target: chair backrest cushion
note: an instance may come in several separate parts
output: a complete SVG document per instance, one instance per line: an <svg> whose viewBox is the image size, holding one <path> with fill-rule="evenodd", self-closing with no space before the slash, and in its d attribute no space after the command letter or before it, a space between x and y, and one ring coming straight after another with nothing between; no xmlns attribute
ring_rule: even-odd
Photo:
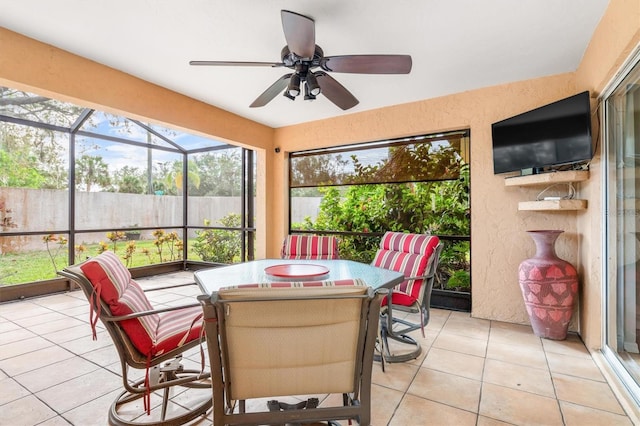
<svg viewBox="0 0 640 426"><path fill-rule="evenodd" d="M220 289L218 296L225 306L218 312L224 312L224 342L226 346L228 364L225 376L230 382L231 399L243 399L289 395L304 395L326 393L346 393L354 391L363 299L346 296L361 296L368 293L368 287L359 279L333 282L295 283L280 283L276 286L257 284ZM330 296L335 298L322 299L317 296Z"/></svg>
<svg viewBox="0 0 640 426"><path fill-rule="evenodd" d="M140 286L133 280L129 271L113 252L107 251L87 261L79 267L91 283L100 299L108 306L111 314L117 316L146 311L154 310ZM160 315L154 314L138 318L122 321L120 324L136 348L145 355L153 354L158 350L155 346L156 336L160 320Z"/></svg>
<svg viewBox="0 0 640 426"><path fill-rule="evenodd" d="M281 258L286 259L339 259L338 245L337 237L329 236L299 235L288 235L284 240L281 252Z"/></svg>
<svg viewBox="0 0 640 426"><path fill-rule="evenodd" d="M435 236L422 234L412 234L396 232L386 232L381 239L380 246L372 263L375 266L403 273L407 278L424 276L434 260L435 249L439 243L439 238ZM418 280L406 280L394 287L402 293L393 293L393 303L409 306L417 301L421 301L424 296L423 278Z"/></svg>

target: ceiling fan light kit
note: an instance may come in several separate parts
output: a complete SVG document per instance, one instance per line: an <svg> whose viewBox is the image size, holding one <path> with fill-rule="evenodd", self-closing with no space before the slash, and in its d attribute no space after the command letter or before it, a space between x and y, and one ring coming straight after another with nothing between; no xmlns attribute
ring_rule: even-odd
<svg viewBox="0 0 640 426"><path fill-rule="evenodd" d="M282 9L281 14L283 30L287 44L282 48L281 55L282 62L271 63L267 62L211 61L190 61L190 65L221 66L253 66L286 67L294 71L282 76L253 101L250 107L261 107L273 100L278 93L292 100L301 94L304 88L304 100L314 100L318 95L322 94L341 109L346 110L356 106L359 102L347 89L326 72L333 72L367 74L409 74L412 67L411 55L346 55L325 57L322 49L315 44L315 21L309 17ZM312 71L317 68L321 70Z"/></svg>
<svg viewBox="0 0 640 426"><path fill-rule="evenodd" d="M294 98L298 96L300 93L300 89L301 79L299 74L295 72L291 77L289 81L288 88L287 90L289 95Z"/></svg>
<svg viewBox="0 0 640 426"><path fill-rule="evenodd" d="M306 86L305 87L305 93L304 100L308 100L311 101L316 99L316 96L310 93L308 85Z"/></svg>

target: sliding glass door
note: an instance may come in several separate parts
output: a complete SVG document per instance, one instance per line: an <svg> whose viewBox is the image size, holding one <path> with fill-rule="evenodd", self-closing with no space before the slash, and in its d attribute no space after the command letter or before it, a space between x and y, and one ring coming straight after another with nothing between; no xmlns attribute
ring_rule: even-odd
<svg viewBox="0 0 640 426"><path fill-rule="evenodd" d="M604 114L606 151L605 156L606 183L605 234L606 271L604 275L605 285L605 343L603 352L631 393L639 400L640 368L640 274L640 68L640 51L631 62L604 100Z"/></svg>

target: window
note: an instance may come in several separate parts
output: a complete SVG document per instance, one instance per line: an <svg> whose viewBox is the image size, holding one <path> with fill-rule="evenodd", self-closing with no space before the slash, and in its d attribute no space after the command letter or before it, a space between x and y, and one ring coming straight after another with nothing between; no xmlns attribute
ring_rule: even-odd
<svg viewBox="0 0 640 426"><path fill-rule="evenodd" d="M445 134L416 136L407 138L291 153L289 161L290 215L290 233L334 234L340 237L340 257L366 262L372 262L381 235L387 230L437 234L445 243L437 285L444 289L455 274L451 289L470 292L470 223L468 150L469 136L467 130Z"/></svg>

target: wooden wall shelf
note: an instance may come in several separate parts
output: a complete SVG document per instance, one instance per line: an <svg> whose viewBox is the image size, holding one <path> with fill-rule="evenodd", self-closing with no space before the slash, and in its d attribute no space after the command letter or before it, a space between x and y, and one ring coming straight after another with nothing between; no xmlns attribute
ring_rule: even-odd
<svg viewBox="0 0 640 426"><path fill-rule="evenodd" d="M564 171L560 172L554 172L523 176L518 176L505 179L505 186L509 187L516 186L541 186L586 181L589 177L589 171ZM568 200L553 200L531 201L520 202L517 209L523 211L548 211L583 210L587 208L587 200L573 199Z"/></svg>
<svg viewBox="0 0 640 426"><path fill-rule="evenodd" d="M539 211L550 211L573 210L585 210L587 207L587 200L573 199L568 200L553 200L531 201L520 202L518 205L518 210Z"/></svg>
<svg viewBox="0 0 640 426"><path fill-rule="evenodd" d="M579 182L588 180L589 176L589 171L563 171L561 172L554 172L523 176L517 176L505 179L505 186L532 186L549 185L562 183Z"/></svg>

